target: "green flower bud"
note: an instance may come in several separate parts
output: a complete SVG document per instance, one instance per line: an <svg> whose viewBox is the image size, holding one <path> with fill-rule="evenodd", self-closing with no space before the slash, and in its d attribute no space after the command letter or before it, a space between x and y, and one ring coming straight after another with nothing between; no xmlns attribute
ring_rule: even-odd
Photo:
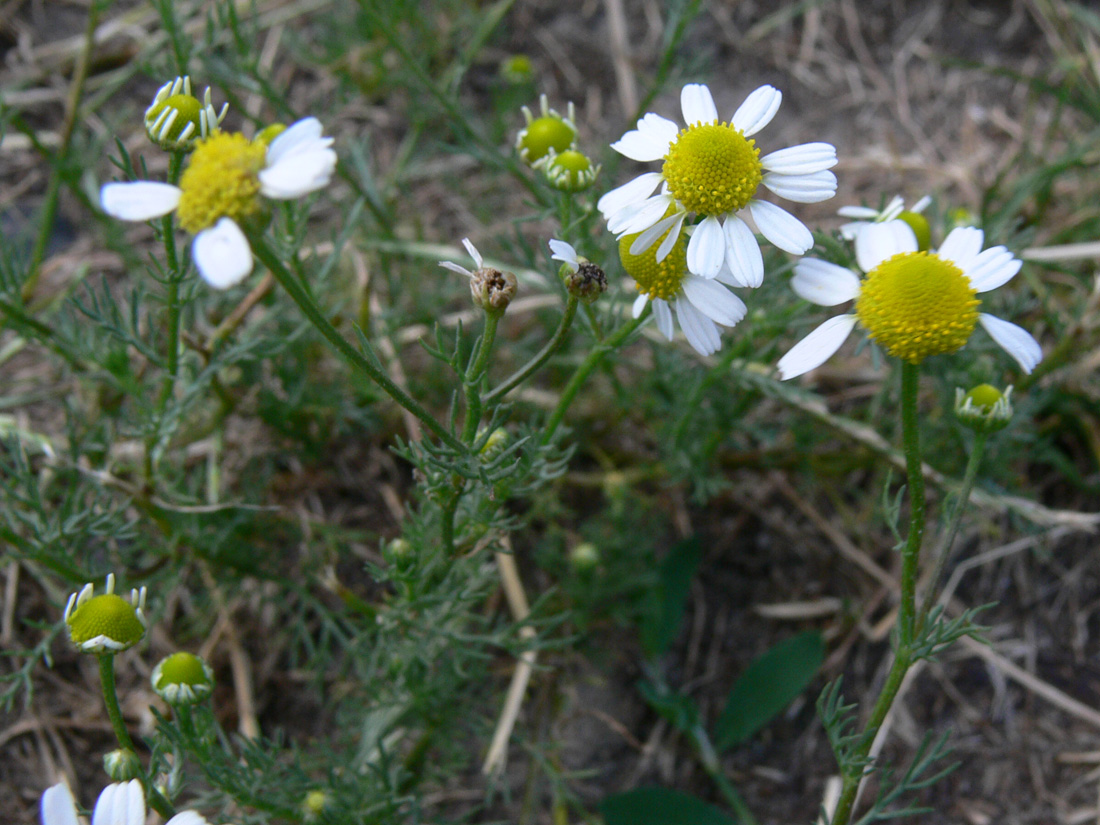
<svg viewBox="0 0 1100 825"><path fill-rule="evenodd" d="M128 749L116 749L104 755L103 763L105 771L114 782L125 782L140 777L141 773L140 761L135 753Z"/></svg>
<svg viewBox="0 0 1100 825"><path fill-rule="evenodd" d="M929 222L923 215L912 211L905 210L898 215L898 219L906 223L913 231L918 243L918 249L921 251L926 251L930 249L931 239L931 230Z"/></svg>
<svg viewBox="0 0 1100 825"><path fill-rule="evenodd" d="M184 76L167 83L159 89L152 104L145 112L144 122L148 137L166 151L190 151L198 139L204 138L219 127L227 111L228 103L224 103L219 113L212 105L210 88L206 88L202 102L192 95L189 77Z"/></svg>
<svg viewBox="0 0 1100 825"><path fill-rule="evenodd" d="M506 446L509 440L509 433L503 428L496 428L488 437L480 451L480 456L487 461L491 460L500 454ZM478 439L484 434L479 432Z"/></svg>
<svg viewBox="0 0 1100 825"><path fill-rule="evenodd" d="M182 705L193 704L208 698L212 692L214 684L214 675L212 669L203 659L188 652L177 652L161 660L154 669L151 678L153 690L170 705Z"/></svg>
<svg viewBox="0 0 1100 825"><path fill-rule="evenodd" d="M533 82L534 70L532 62L528 56L520 54L511 56L502 61L500 65L500 74L503 80L511 85L518 86Z"/></svg>
<svg viewBox="0 0 1100 825"><path fill-rule="evenodd" d="M982 384L965 393L961 388L956 388L955 413L961 423L977 432L990 433L1004 428L1010 422L1013 415L1013 408L1009 398L1013 388L1010 384L1003 393L990 384Z"/></svg>
<svg viewBox="0 0 1100 825"><path fill-rule="evenodd" d="M301 806L306 822L312 822L317 821L325 812L329 805L329 797L323 790L312 790L306 794L301 804Z"/></svg>
<svg viewBox="0 0 1100 825"><path fill-rule="evenodd" d="M563 152L572 147L577 135L577 129L575 123L575 110L572 102L568 103L567 116L563 117L556 111L548 107L547 97L544 93L540 98L540 116L535 118L526 106L521 108L527 125L517 134L516 147L522 161L530 166L538 168L544 163L550 154Z"/></svg>
<svg viewBox="0 0 1100 825"><path fill-rule="evenodd" d="M559 191L574 193L587 189L595 182L601 167L593 164L587 156L573 149L568 149L562 152L549 154L544 163L543 170L548 182Z"/></svg>
<svg viewBox="0 0 1100 825"><path fill-rule="evenodd" d="M569 559L570 563L575 570L579 572L586 572L594 569L600 563L600 554L598 548L593 544L589 542L584 542L572 548L569 553Z"/></svg>
<svg viewBox="0 0 1100 825"><path fill-rule="evenodd" d="M147 623L143 612L146 596L146 588L131 590L129 602L114 594L115 576L111 573L106 580L106 593L94 596L94 587L90 582L78 593L71 594L66 605L64 616L72 643L80 652L97 654L108 652L115 653L129 648L141 641L145 634Z"/></svg>
<svg viewBox="0 0 1100 825"><path fill-rule="evenodd" d="M260 142L269 147L272 142L276 138L286 130L286 125L281 123L272 123L254 136L254 142Z"/></svg>

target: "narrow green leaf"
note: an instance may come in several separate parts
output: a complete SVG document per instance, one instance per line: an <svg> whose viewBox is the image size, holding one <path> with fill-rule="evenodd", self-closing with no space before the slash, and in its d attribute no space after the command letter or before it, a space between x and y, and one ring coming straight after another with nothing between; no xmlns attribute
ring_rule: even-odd
<svg viewBox="0 0 1100 825"><path fill-rule="evenodd" d="M600 812L607 825L736 825L736 821L729 817L717 808L691 795L669 789L654 787L639 789L606 797L600 803Z"/></svg>
<svg viewBox="0 0 1100 825"><path fill-rule="evenodd" d="M643 648L649 658L656 658L665 653L678 634L691 582L701 558L701 550L697 539L693 537L675 545L661 564L659 571L659 585L654 595L655 605L642 623L641 632Z"/></svg>
<svg viewBox="0 0 1100 825"><path fill-rule="evenodd" d="M776 645L753 662L734 684L724 710L715 727L715 741L718 749L723 750L745 742L781 712L803 691L819 670L824 657L824 640L818 631L806 631Z"/></svg>

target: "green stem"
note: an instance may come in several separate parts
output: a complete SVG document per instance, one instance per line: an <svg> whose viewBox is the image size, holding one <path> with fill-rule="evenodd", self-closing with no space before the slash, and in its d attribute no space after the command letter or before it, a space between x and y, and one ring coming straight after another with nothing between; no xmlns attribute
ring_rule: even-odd
<svg viewBox="0 0 1100 825"><path fill-rule="evenodd" d="M570 295L558 327L551 338L538 354L537 354L525 365L486 395L485 401L494 401L502 397L526 380L545 364L564 342L575 317L579 302L577 297Z"/></svg>
<svg viewBox="0 0 1100 825"><path fill-rule="evenodd" d="M470 444L475 439L482 412L482 403L480 389L484 381L501 313L486 310L484 331L477 343L464 376L463 382L466 400L466 414L462 436L463 443Z"/></svg>
<svg viewBox="0 0 1100 825"><path fill-rule="evenodd" d="M735 814L741 825L756 825L756 821L751 811L735 787L727 778L722 768L717 754L704 729L699 726L695 726L689 732L695 745L702 764L708 774L715 783Z"/></svg>
<svg viewBox="0 0 1100 825"><path fill-rule="evenodd" d="M574 399L589 376L607 354L619 348L641 325L648 318L648 312L644 312L639 318L631 320L602 342L594 346L585 359L578 367L566 386L546 426L543 437L543 444L549 444Z"/></svg>
<svg viewBox="0 0 1100 825"><path fill-rule="evenodd" d="M380 369L349 344L339 331L334 328L308 293L266 244L260 235L251 235L249 239L254 253L280 283L310 321L332 346L335 350L376 383L395 401L419 419L436 437L460 454L467 452L466 445L449 432L416 401L408 395Z"/></svg>
<svg viewBox="0 0 1100 825"><path fill-rule="evenodd" d="M455 553L454 531L455 527L455 520L458 504L461 497L461 490L457 489L448 496L442 507L441 518L441 538L445 555L452 558Z"/></svg>

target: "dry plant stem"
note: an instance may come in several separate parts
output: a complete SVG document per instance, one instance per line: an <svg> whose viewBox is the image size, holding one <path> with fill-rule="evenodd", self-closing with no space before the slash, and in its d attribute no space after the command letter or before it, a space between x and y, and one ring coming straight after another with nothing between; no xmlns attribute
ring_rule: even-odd
<svg viewBox="0 0 1100 825"><path fill-rule="evenodd" d="M486 395L486 401L494 401L502 397L525 381L546 363L549 359L561 346L564 342L575 317L579 301L577 297L570 295L558 327L551 338L538 354L532 358L529 362Z"/></svg>
<svg viewBox="0 0 1100 825"><path fill-rule="evenodd" d="M867 758L878 732L890 709L913 659L913 643L916 624L915 607L915 591L919 558L925 523L924 484L919 439L919 424L917 412L917 396L919 380L919 366L902 361L902 403L903 443L907 469L910 510L909 532L902 554L901 598L895 636L897 646L893 662L861 736L859 744L852 755L857 769L845 768L842 791L830 825L848 825L860 786L865 773L861 765Z"/></svg>
<svg viewBox="0 0 1100 825"><path fill-rule="evenodd" d="M67 161L88 71L101 4L96 0L91 0L81 51L75 66L66 106L65 117L61 131L60 142L50 174L45 195L39 231L30 257L29 275L21 290L22 299L27 302L33 294L39 278L47 244L51 235L58 205L62 174L62 167Z"/></svg>
<svg viewBox="0 0 1100 825"><path fill-rule="evenodd" d="M104 653L97 656L103 696L110 721L117 740L121 747L136 754L136 748L127 729L118 703L114 673L114 653ZM152 783L146 780L144 783L146 787L150 805L166 820L175 814L173 807L155 787Z"/></svg>
<svg viewBox="0 0 1100 825"><path fill-rule="evenodd" d="M467 449L463 442L449 432L417 402L396 385L390 378L347 342L341 333L333 327L308 293L267 245L263 238L252 234L249 239L254 253L283 287L310 321L332 346L339 353L376 383L395 401L419 419L436 437L460 454L466 453Z"/></svg>

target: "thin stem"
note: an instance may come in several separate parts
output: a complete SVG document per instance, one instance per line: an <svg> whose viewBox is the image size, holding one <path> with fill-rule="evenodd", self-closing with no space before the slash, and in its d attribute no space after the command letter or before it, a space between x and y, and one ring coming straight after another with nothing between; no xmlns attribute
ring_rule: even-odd
<svg viewBox="0 0 1100 825"><path fill-rule="evenodd" d="M549 341L531 360L485 396L485 401L494 401L502 397L525 381L546 363L564 342L575 317L580 299L570 294L567 303L558 327Z"/></svg>
<svg viewBox="0 0 1100 825"><path fill-rule="evenodd" d="M917 407L917 399L919 379L919 365L902 361L902 392L901 397L903 428L903 444L908 480L908 493L910 512L910 527L906 543L902 551L901 599L898 617L899 647L907 647L913 642L916 621L915 606L918 566L925 525L925 496L923 470L919 440L919 425Z"/></svg>
<svg viewBox="0 0 1100 825"><path fill-rule="evenodd" d="M648 316L647 312L622 326L613 334L604 341L594 346L585 359L578 367L562 392L561 397L546 426L543 437L543 444L549 444L574 399L589 376L601 362L605 355L619 348L634 331L638 329Z"/></svg>
<svg viewBox="0 0 1100 825"><path fill-rule="evenodd" d="M339 353L376 383L395 401L419 419L436 437L460 454L467 452L465 445L449 432L416 401L405 393L397 384L349 343L331 324L309 294L266 244L262 237L253 234L249 239L254 253L284 288L310 321L333 347Z"/></svg>
<svg viewBox="0 0 1100 825"><path fill-rule="evenodd" d="M734 785L729 781L722 768L717 754L704 729L700 726L695 726L689 732L704 768L715 783L735 814L741 825L756 825L756 820Z"/></svg>
<svg viewBox="0 0 1100 825"><path fill-rule="evenodd" d="M454 539L455 519L458 505L461 495L461 490L455 489L447 498L442 507L441 518L441 538L445 555L449 558L455 554L455 544Z"/></svg>
<svg viewBox="0 0 1100 825"><path fill-rule="evenodd" d="M482 403L480 388L484 381L501 313L488 311L485 314L485 326L484 331L476 346L475 351L472 355L463 379L466 401L466 415L462 436L463 443L470 444L474 440L481 417Z"/></svg>

